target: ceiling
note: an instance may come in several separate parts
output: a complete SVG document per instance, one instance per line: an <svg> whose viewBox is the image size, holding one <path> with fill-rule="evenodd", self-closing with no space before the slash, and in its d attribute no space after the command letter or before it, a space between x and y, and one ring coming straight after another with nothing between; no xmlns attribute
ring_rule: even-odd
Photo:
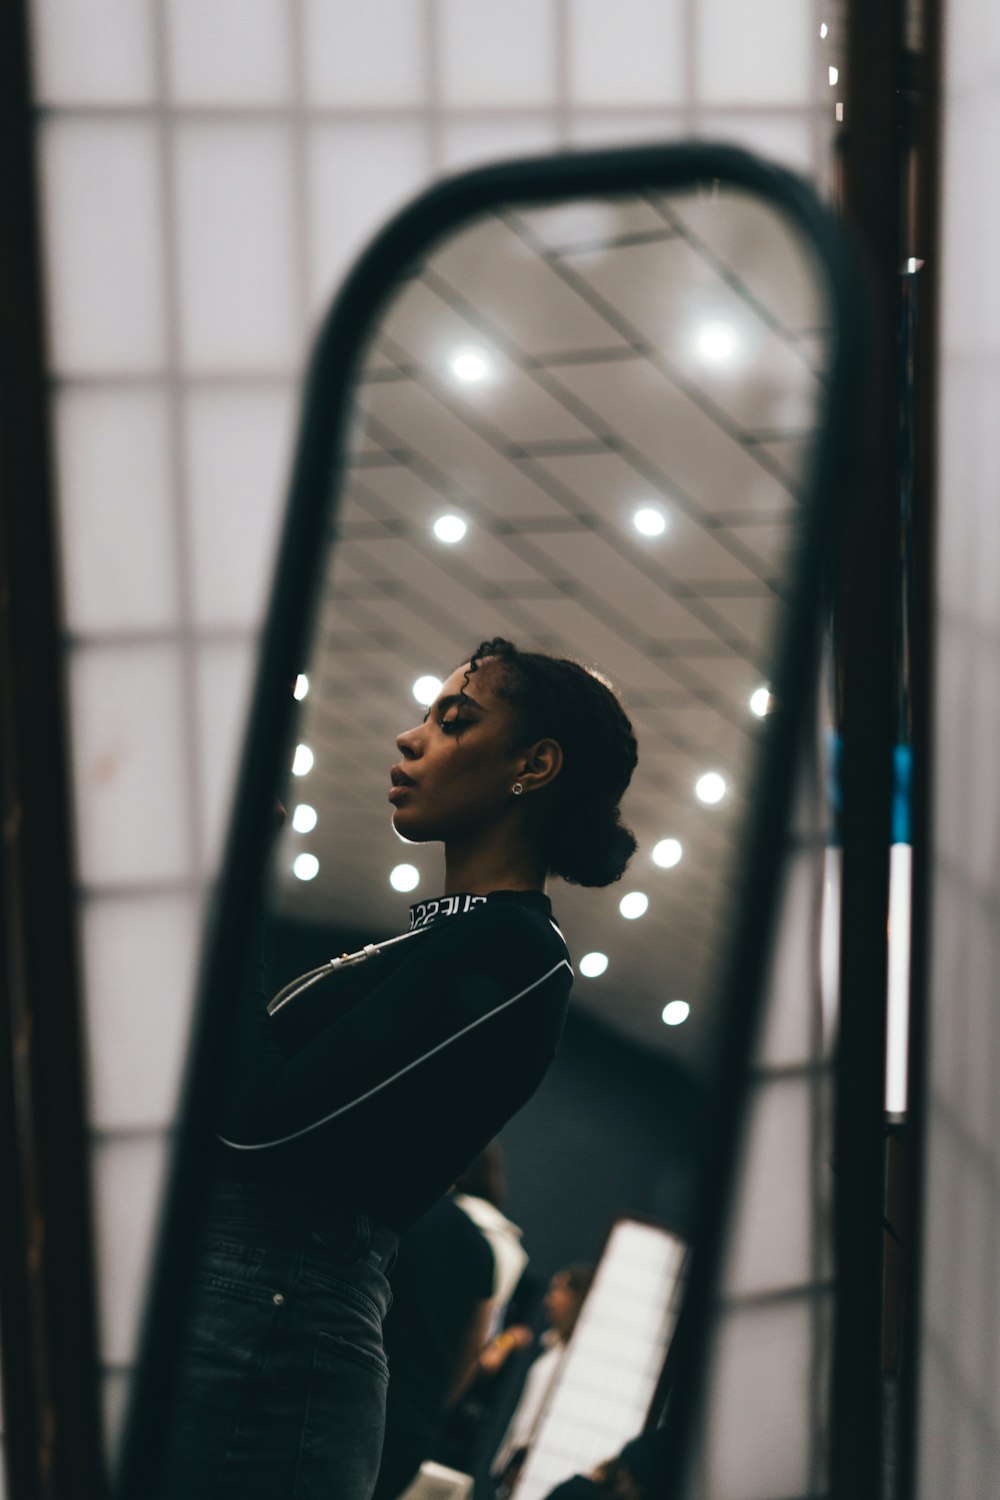
<svg viewBox="0 0 1000 1500"><path fill-rule="evenodd" d="M622 809L641 846L619 886L586 891L553 880L549 891L574 956L600 949L610 960L603 977L577 980L574 999L644 1045L700 1066L716 1026L714 967L732 921L729 893L753 779L758 720L748 705L752 692L769 681L802 515L802 487L825 369L825 305L811 255L773 207L711 184L701 191L495 212L448 238L403 282L375 332L361 378L328 578L298 734L316 759L287 795L318 810L317 827L305 835L288 827L280 847L279 905L290 916L383 935L406 927L408 901L439 894L443 866L438 846L404 846L392 832L386 795L396 735L423 715L410 687L424 673L442 678L494 633L593 665L615 680L637 729L640 764ZM699 803L694 782L706 770L722 772L730 790L716 807ZM458 513L469 525L463 541L449 547L431 529L442 513ZM660 536L640 536L631 517L642 504L660 509L667 527ZM388 870L404 860L421 872L413 896L389 889ZM657 868L650 852L666 836L681 840L684 858L672 869ZM451 363L459 352L479 354L486 371L476 382L458 380ZM617 902L633 889L649 896L648 912L635 922L621 917ZM665 1002L678 997L693 1007L686 1023L669 1029L660 1018ZM305 882L290 872L303 849L319 858L319 874Z"/></svg>

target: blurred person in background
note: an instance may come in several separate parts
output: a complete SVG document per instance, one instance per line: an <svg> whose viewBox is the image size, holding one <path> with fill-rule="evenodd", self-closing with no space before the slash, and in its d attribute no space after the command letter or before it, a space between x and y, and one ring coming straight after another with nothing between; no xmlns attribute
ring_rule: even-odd
<svg viewBox="0 0 1000 1500"><path fill-rule="evenodd" d="M538 1340L536 1356L528 1371L523 1391L491 1464L490 1473L496 1484L497 1500L502 1500L511 1493L517 1481L545 1411L571 1336L593 1278L594 1267L587 1264L573 1264L555 1273L550 1282L543 1304L549 1326Z"/></svg>
<svg viewBox="0 0 1000 1500"><path fill-rule="evenodd" d="M587 1476L576 1475L560 1484L546 1496L546 1500L653 1500L657 1478L657 1462L660 1439L659 1433L645 1433L629 1441L617 1456L602 1463Z"/></svg>
<svg viewBox="0 0 1000 1500"><path fill-rule="evenodd" d="M492 1141L457 1179L454 1191L454 1201L476 1225L490 1244L494 1257L493 1313L489 1332L492 1337L502 1327L507 1308L528 1263L528 1256L523 1246L521 1229L504 1215L503 1211L507 1196L506 1166L503 1150L498 1141Z"/></svg>
<svg viewBox="0 0 1000 1500"><path fill-rule="evenodd" d="M477 1371L479 1355L487 1338L494 1302L495 1257L487 1239L450 1195L436 1203L402 1238L397 1262L390 1277L393 1301L383 1329L390 1376L386 1410L386 1431L374 1500L393 1500L406 1488L432 1450L447 1413Z"/></svg>

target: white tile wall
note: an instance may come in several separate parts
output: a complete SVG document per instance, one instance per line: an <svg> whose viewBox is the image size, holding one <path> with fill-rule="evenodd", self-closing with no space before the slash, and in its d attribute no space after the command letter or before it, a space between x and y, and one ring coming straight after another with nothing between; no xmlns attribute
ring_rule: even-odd
<svg viewBox="0 0 1000 1500"><path fill-rule="evenodd" d="M683 103L685 94L686 49L683 45L684 0L667 0L653 7L647 0L617 0L613 7L601 0L578 0L574 7L568 50L569 95L574 108L620 105L624 98L641 107Z"/></svg>
<svg viewBox="0 0 1000 1500"><path fill-rule="evenodd" d="M85 887L95 888L180 882L190 877L192 849L188 834L191 791L184 740L187 724L184 701L183 666L176 648L168 644L95 646L73 651L68 659L74 793L76 802L79 875Z"/></svg>
<svg viewBox="0 0 1000 1500"><path fill-rule="evenodd" d="M305 0L304 60L306 96L310 104L342 109L350 108L391 110L401 106L427 107L432 40L426 25L426 8L409 0L367 0L364 5L329 4L329 0Z"/></svg>
<svg viewBox="0 0 1000 1500"><path fill-rule="evenodd" d="M198 628L220 627L244 632L258 628L268 589L294 435L297 391L291 381L260 387L222 385L190 388L183 397L183 450L184 482L190 541L190 598L193 617Z"/></svg>
<svg viewBox="0 0 1000 1500"><path fill-rule="evenodd" d="M130 0L35 0L33 14L38 100L66 105L96 104L101 106L151 104L156 92L153 8Z"/></svg>
<svg viewBox="0 0 1000 1500"><path fill-rule="evenodd" d="M385 216L444 169L511 153L698 133L744 142L825 181L830 109L813 5L797 0L700 0L694 7L677 0L504 0L212 0L34 0L32 9L67 633L89 1060L109 1429L115 1428L133 1348L148 1239L188 1009L206 876L217 858L280 511L290 432L290 382L302 364L307 330L361 245ZM793 1023L781 1047L796 1048Z"/></svg>
<svg viewBox="0 0 1000 1500"><path fill-rule="evenodd" d="M440 97L444 107L497 106L501 107L546 105L552 101L557 87L556 7L553 0L506 0L500 8L490 0L441 0L438 24Z"/></svg>
<svg viewBox="0 0 1000 1500"><path fill-rule="evenodd" d="M178 105L200 105L213 108L225 105L263 106L285 104L292 88L293 50L285 0L214 0L210 6L195 0L165 0L165 27L167 84L170 101Z"/></svg>
<svg viewBox="0 0 1000 1500"><path fill-rule="evenodd" d="M768 1500L814 1493L809 1482L810 1438L812 1429L810 1356L812 1345L809 1307L800 1301L777 1307L748 1308L730 1318L725 1327L716 1371L701 1493L712 1500Z"/></svg>
<svg viewBox="0 0 1000 1500"><path fill-rule="evenodd" d="M193 373L241 370L254 373L293 368L302 358L298 308L294 191L294 136L288 125L254 120L247 123L188 121L178 125L174 135L174 200L178 270L178 309L179 358L184 369Z"/></svg>
<svg viewBox="0 0 1000 1500"><path fill-rule="evenodd" d="M985 0L954 0L946 7L939 498L939 540L936 587L936 719L931 1014L931 1070L918 1485L921 1500L941 1495L984 1496L996 1493L1000 1453L1000 1121L996 1083L1000 1058L1000 1022L996 1002L1000 952L1000 818L995 753L1000 697L1000 542L996 525L1000 453L997 414L1000 397L1000 296L991 250L1000 227L1000 190L993 146L1000 123L1000 16Z"/></svg>
<svg viewBox="0 0 1000 1500"><path fill-rule="evenodd" d="M39 142L46 231L49 314L54 372L67 376L90 374L111 375L157 373L163 366L166 352L165 227L161 206L156 130L144 120L71 120L65 117L43 123Z"/></svg>
<svg viewBox="0 0 1000 1500"><path fill-rule="evenodd" d="M67 628L76 636L115 635L128 632L172 629L179 624L179 561L172 502L174 459L168 397L163 384L122 386L66 387L55 395L54 417L62 550L69 565L64 570L64 605Z"/></svg>

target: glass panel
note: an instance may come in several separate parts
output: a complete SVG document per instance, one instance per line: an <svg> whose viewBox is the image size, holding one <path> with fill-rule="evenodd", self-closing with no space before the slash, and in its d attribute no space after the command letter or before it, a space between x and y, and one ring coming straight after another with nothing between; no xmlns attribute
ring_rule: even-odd
<svg viewBox="0 0 1000 1500"><path fill-rule="evenodd" d="M683 102L686 10L682 0L650 6L647 0L617 0L613 12L603 0L578 0L569 10L570 37L569 60L571 98L578 107L618 105L632 107Z"/></svg>
<svg viewBox="0 0 1000 1500"><path fill-rule="evenodd" d="M706 104L760 103L768 105L809 103L814 92L810 79L810 60L818 25L814 20L814 10L796 0L770 0L748 7L739 0L701 0L695 11L696 43L696 90L699 101Z"/></svg>
<svg viewBox="0 0 1000 1500"><path fill-rule="evenodd" d="M180 653L176 647L151 645L133 647L85 648L72 654L69 665L70 706L74 728L73 753L74 788L78 822L78 857L81 880L89 887L182 878L190 872L189 820L190 796L182 747L185 718Z"/></svg>
<svg viewBox="0 0 1000 1500"><path fill-rule="evenodd" d="M83 906L83 940L90 1125L99 1130L163 1128L174 1118L191 1010L184 998L192 993L197 953L194 897L165 895L151 897L93 898ZM151 962L151 955L171 954L171 963Z"/></svg>
<svg viewBox="0 0 1000 1500"><path fill-rule="evenodd" d="M152 8L129 0L32 0L30 7L37 98L45 103L63 106L87 104L133 104L151 102L155 95L155 80Z"/></svg>
<svg viewBox="0 0 1000 1500"><path fill-rule="evenodd" d="M174 535L174 516L168 399L163 389L61 389L54 398L65 621L72 634L108 633L176 625L179 611L179 572Z"/></svg>
<svg viewBox="0 0 1000 1500"><path fill-rule="evenodd" d="M190 105L267 105L286 101L291 91L292 28L294 12L280 0L214 0L208 7L197 0L166 0L167 61L171 96L175 103Z"/></svg>
<svg viewBox="0 0 1000 1500"><path fill-rule="evenodd" d="M427 53L429 45L424 8L410 0L366 0L363 5L333 3L328 0L304 0L305 39L304 50L307 95L311 103L343 108L365 106L376 110L425 103L428 81Z"/></svg>
<svg viewBox="0 0 1000 1500"><path fill-rule="evenodd" d="M500 11L488 0L439 0L440 87L443 101L448 107L495 105L538 105L553 102L556 90L555 11L551 0L508 0Z"/></svg>
<svg viewBox="0 0 1000 1500"><path fill-rule="evenodd" d="M226 369L289 370L300 353L299 311L296 296L295 210L293 188L291 132L283 124L185 124L176 131L176 150L181 356L188 369L217 373Z"/></svg>
<svg viewBox="0 0 1000 1500"><path fill-rule="evenodd" d="M281 492L288 469L295 400L290 384L279 383L270 388L201 388L188 392L184 406L186 500L192 541L192 604L195 621L202 627L258 628L264 610L281 514Z"/></svg>
<svg viewBox="0 0 1000 1500"><path fill-rule="evenodd" d="M142 122L48 121L40 133L41 173L45 213L49 324L52 330L53 362L61 374L155 372L161 368L166 354L163 248L166 240L161 213L160 164L155 130Z"/></svg>

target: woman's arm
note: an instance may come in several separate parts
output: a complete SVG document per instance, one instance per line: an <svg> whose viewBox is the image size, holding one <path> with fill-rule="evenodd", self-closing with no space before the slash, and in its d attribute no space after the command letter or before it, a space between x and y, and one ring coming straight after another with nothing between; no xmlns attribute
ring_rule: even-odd
<svg viewBox="0 0 1000 1500"><path fill-rule="evenodd" d="M419 938L397 961L377 957L366 961L373 981L367 994L289 1059L280 1052L267 1014L256 1016L238 1065L220 1133L227 1144L245 1150L271 1149L311 1132L374 1099L479 1028L501 1025L501 1019L536 998L547 983L572 977L567 957L548 923L516 906L486 905ZM380 981L377 965L394 963Z"/></svg>

